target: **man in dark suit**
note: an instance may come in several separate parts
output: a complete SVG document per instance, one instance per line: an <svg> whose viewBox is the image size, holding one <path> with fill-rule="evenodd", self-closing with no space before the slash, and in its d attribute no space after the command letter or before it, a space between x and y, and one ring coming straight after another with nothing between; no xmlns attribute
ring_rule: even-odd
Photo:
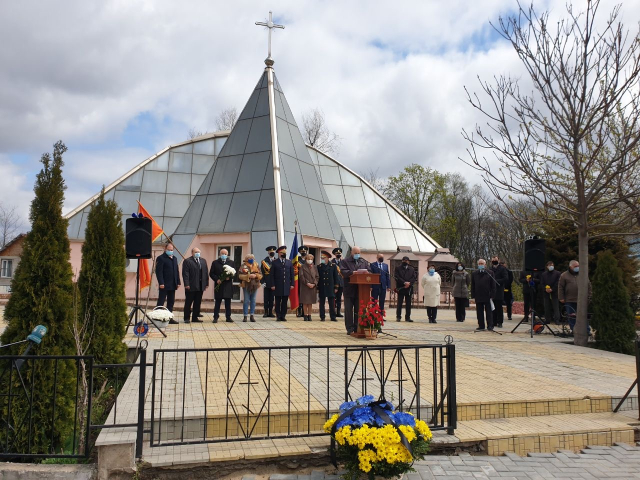
<svg viewBox="0 0 640 480"><path fill-rule="evenodd" d="M299 256L298 261L299 268L306 263L306 257L308 253L308 247L302 244L298 249ZM296 310L296 317L304 317L303 307L301 303ZM298 299L301 296L300 292L302 287L302 282L298 282Z"/></svg>
<svg viewBox="0 0 640 480"><path fill-rule="evenodd" d="M208 288L209 282L209 274L206 260L201 257L200 249L192 248L192 256L185 259L182 266L182 276L185 288L184 322L189 323L190 321L200 323L203 321L199 319L202 297L204 292ZM193 304L193 312L190 310Z"/></svg>
<svg viewBox="0 0 640 480"><path fill-rule="evenodd" d="M503 324L504 316L503 306L505 290L508 283L508 271L504 266L499 264L499 257L495 255L492 259L492 265L491 270L497 283L493 299L494 304L493 317L493 323L494 327L502 328Z"/></svg>
<svg viewBox="0 0 640 480"><path fill-rule="evenodd" d="M275 312L277 321L286 321L286 315L288 307L287 303L291 291L295 286L294 270L292 262L287 257L287 246L282 246L277 249L279 258L273 261L270 272L267 285L274 293L275 297Z"/></svg>
<svg viewBox="0 0 640 480"><path fill-rule="evenodd" d="M167 305L167 309L172 312L175 300L175 293L181 284L177 260L174 256L174 249L173 245L169 243L165 247L164 253L157 258L156 263L156 275L159 287L159 294L156 306L163 306L166 299ZM169 323L176 324L179 323L172 319Z"/></svg>
<svg viewBox="0 0 640 480"><path fill-rule="evenodd" d="M381 310L384 310L385 301L387 292L390 288L390 277L389 266L385 264L383 255L380 252L377 256L377 262L371 264L371 269L372 273L380 275L380 284L372 286L372 298L377 299Z"/></svg>
<svg viewBox="0 0 640 480"><path fill-rule="evenodd" d="M406 305L405 320L407 322L414 322L411 318L411 314L413 287L417 279L417 273L413 266L410 265L410 260L408 256L404 256L402 260L402 264L395 268L394 277L396 284L396 288L398 293L397 298L397 305L396 318L397 322L400 322L402 318L402 309L403 299Z"/></svg>
<svg viewBox="0 0 640 480"><path fill-rule="evenodd" d="M350 277L357 271L362 269L371 272L370 265L365 259L361 258L361 251L359 247L355 246L351 249L352 256L340 261L340 268L344 281L345 321L345 325L348 335L356 333L358 328L357 319L359 311L358 304L358 285L350 283Z"/></svg>
<svg viewBox="0 0 640 480"><path fill-rule="evenodd" d="M327 251L321 250L321 262L318 266L319 280L318 286L319 304L319 312L321 321L325 321L325 304L328 299L329 307L330 320L336 322L336 315L334 298L339 286L339 281L338 268L336 264L331 262L331 254Z"/></svg>
<svg viewBox="0 0 640 480"><path fill-rule="evenodd" d="M276 247L274 246L270 246L265 249L269 253L263 260L261 264L261 271L263 276L264 294L264 313L263 318L276 318L273 313L274 301L274 294L272 289L267 286L268 282L268 278L273 261L275 261Z"/></svg>
<svg viewBox="0 0 640 480"><path fill-rule="evenodd" d="M486 270L486 261L483 259L478 259L478 269L472 273L471 280L471 298L475 299L478 324L476 331L485 331L485 314L488 330L491 331L494 329L492 312L491 307L491 301L494 297L496 288L496 282L490 269Z"/></svg>
<svg viewBox="0 0 640 480"><path fill-rule="evenodd" d="M228 257L228 251L221 248L219 258L212 262L211 270L209 275L215 285L214 290L214 296L215 302L213 323L217 323L220 315L220 309L223 299L225 304L225 312L226 322L233 322L231 315L231 299L233 295L233 276L226 276L224 279L222 278L225 265L235 269L235 265Z"/></svg>
<svg viewBox="0 0 640 480"><path fill-rule="evenodd" d="M330 261L336 265L339 277L339 286L337 291L335 295L335 303L336 317L342 318L341 310L343 294L344 290L344 280L341 273L339 265L342 259L342 249L339 247L332 249L332 253L336 257Z"/></svg>

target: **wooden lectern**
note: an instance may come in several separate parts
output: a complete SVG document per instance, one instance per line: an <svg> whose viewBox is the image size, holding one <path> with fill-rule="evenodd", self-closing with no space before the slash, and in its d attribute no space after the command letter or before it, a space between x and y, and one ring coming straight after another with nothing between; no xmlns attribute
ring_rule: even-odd
<svg viewBox="0 0 640 480"><path fill-rule="evenodd" d="M358 285L358 302L356 310L356 318L354 319L359 331L358 318L358 313L363 302L366 304L371 300L371 289L373 285L380 285L380 275L372 273L354 273L349 278L349 283ZM355 336L359 338L366 335L356 332Z"/></svg>

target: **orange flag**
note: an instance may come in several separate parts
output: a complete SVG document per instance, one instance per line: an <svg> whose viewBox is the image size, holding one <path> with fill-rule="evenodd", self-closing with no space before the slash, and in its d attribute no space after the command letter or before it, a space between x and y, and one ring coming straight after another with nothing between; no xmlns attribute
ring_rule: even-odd
<svg viewBox="0 0 640 480"><path fill-rule="evenodd" d="M151 283L151 274L148 259L139 259L140 265L140 292L145 288L150 287ZM152 242L156 240L164 233L162 229L153 218L138 200L139 209L138 207L138 213L141 213L145 217L151 219L152 223Z"/></svg>

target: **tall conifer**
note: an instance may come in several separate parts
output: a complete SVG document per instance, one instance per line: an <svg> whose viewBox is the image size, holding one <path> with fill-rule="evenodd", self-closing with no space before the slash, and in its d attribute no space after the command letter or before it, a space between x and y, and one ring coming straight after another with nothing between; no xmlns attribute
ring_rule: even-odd
<svg viewBox="0 0 640 480"><path fill-rule="evenodd" d="M78 281L78 287L80 294L79 321L89 322L87 339L89 343L87 353L94 355L96 363L123 363L126 359L126 346L123 342L127 323L125 290L126 262L124 246L125 241L122 224L122 213L114 200L105 201L103 189L99 197L93 204L89 213L85 233L85 241L82 248L82 265Z"/></svg>
<svg viewBox="0 0 640 480"><path fill-rule="evenodd" d="M48 153L43 154L41 161L43 167L37 176L34 189L35 194L30 211L31 230L25 237L21 261L16 269L12 284L12 293L5 310L5 318L8 324L0 339L5 344L23 340L37 324L44 324L49 331L35 351L39 355L73 355L75 351L72 329L72 305L73 291L69 241L67 235L67 220L62 217L65 185L62 175L63 155L67 148L60 140L54 146L53 157ZM31 410L25 393L17 382L15 371L11 376L14 380L10 422L16 431L9 431L9 443L13 445L12 451L40 453L60 452L64 440L73 429L74 404L76 387L76 370L74 362L62 360L56 362L32 360L20 370L28 385L34 384ZM2 354L20 354L25 345L17 345ZM8 403L2 402L5 414L8 409ZM8 433L2 427L0 437ZM10 376L6 375L2 381L7 382ZM6 383L0 387L5 392ZM0 371L8 366L0 365ZM4 444L7 437L0 439Z"/></svg>

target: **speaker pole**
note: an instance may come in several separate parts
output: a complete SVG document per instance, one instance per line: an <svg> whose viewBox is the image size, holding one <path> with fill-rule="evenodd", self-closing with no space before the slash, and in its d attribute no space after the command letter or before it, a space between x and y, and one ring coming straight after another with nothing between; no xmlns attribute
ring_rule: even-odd
<svg viewBox="0 0 640 480"><path fill-rule="evenodd" d="M134 329L138 322L138 311L142 312L143 316L143 322L146 318L166 339L167 336L165 332L160 329L153 319L149 317L145 310L139 305L139 279L140 263L140 259L138 259L137 269L136 274L136 285L135 304L129 314L129 322L127 326L127 331L133 320L135 316Z"/></svg>

